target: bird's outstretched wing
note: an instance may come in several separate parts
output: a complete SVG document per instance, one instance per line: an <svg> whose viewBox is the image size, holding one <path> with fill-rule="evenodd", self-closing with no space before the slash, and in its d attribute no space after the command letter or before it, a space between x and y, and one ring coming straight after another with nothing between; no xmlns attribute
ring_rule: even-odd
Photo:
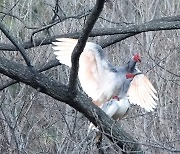
<svg viewBox="0 0 180 154"><path fill-rule="evenodd" d="M130 103L139 105L145 109L149 112L149 111L153 111L157 104L155 101L155 100L159 100L158 99L156 95L157 92L150 81L149 80L144 74L139 74L134 77L134 78L131 82L128 91L127 95L129 98Z"/></svg>
<svg viewBox="0 0 180 154"><path fill-rule="evenodd" d="M60 62L61 63L66 65L70 67L71 67L71 55L74 48L77 43L77 40L76 39L64 38L60 38L56 39L57 41L58 42L53 42L53 44L52 48L56 51L53 53L57 56L56 57Z"/></svg>
<svg viewBox="0 0 180 154"><path fill-rule="evenodd" d="M87 42L83 52L82 53L79 60L79 70L78 74L82 88L93 100L95 104L99 106L107 101L111 98L113 94L113 90L112 90L117 83L116 78L116 74L113 70L114 68L107 60L105 56L101 47L97 44L91 42ZM57 42L53 42L54 46L53 47L54 50L57 50L53 53L57 56L56 58L62 63L70 67L71 67L71 55L74 48L77 42L77 40L76 39L64 38L60 38L56 40L58 41Z"/></svg>

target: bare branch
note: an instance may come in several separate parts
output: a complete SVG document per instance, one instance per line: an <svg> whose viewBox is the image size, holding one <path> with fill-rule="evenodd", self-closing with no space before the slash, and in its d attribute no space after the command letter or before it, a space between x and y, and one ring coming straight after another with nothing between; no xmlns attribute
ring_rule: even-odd
<svg viewBox="0 0 180 154"><path fill-rule="evenodd" d="M53 60L49 62L43 66L42 66L38 68L38 72L43 72L50 69L59 65L61 65L57 59ZM0 91L14 84L19 83L19 81L14 80L10 80L12 81L9 81L6 83L0 86Z"/></svg>
<svg viewBox="0 0 180 154"><path fill-rule="evenodd" d="M33 36L37 33L42 31L47 30L53 26L68 19L72 19L70 18L76 19L80 19L84 17L89 15L90 11L91 10L88 11L84 13L82 13L78 15L74 15L66 17L61 18L55 21L54 22L47 25L41 28L40 28L32 33L31 38L31 42L35 41L33 40Z"/></svg>
<svg viewBox="0 0 180 154"><path fill-rule="evenodd" d="M112 35L114 36L109 36L105 41L100 43L103 47L106 47L113 44L118 42L142 32L154 31L165 30L169 30L180 29L180 21L179 16L174 16L170 17L167 17L150 21L142 24L136 25L135 24L131 25L124 26L120 26L120 28L108 28L104 29L104 28L99 29L95 29L88 35L91 37L108 35ZM78 32L64 34L48 37L46 39L42 38L36 39L33 40L33 43L30 41L22 43L22 44L25 49L28 49L34 47L46 45L51 44L54 40L55 42L55 38L61 38L65 37L70 38L79 38L79 37L82 32L80 31ZM17 51L17 48L14 46L10 44L8 44L0 43L0 50L11 51Z"/></svg>
<svg viewBox="0 0 180 154"><path fill-rule="evenodd" d="M26 28L31 29L37 29L39 27L32 27L27 25L27 23L23 22L25 21L19 18L19 17L12 14L8 12L9 13L5 12L0 12L0 14L3 14L14 18L20 21Z"/></svg>
<svg viewBox="0 0 180 154"><path fill-rule="evenodd" d="M97 0L95 5L92 11L92 12L86 22L79 39L78 42L73 51L71 59L72 63L71 72L70 70L69 87L69 92L74 96L75 96L74 93L76 93L77 79L79 64L79 59L80 55L83 51L84 48L89 35L102 10L105 2L105 0Z"/></svg>
<svg viewBox="0 0 180 154"><path fill-rule="evenodd" d="M104 130L106 136L112 141L117 141L118 146L122 148L125 146L128 150L135 151L141 151L138 153L142 153L138 143L132 139L132 137L121 129L121 128L118 124L114 124L114 121L109 118L102 110L95 105L85 96L80 92L78 90L76 97L74 98L69 97L68 91L68 87L67 86L55 81L56 80L51 79L40 73L38 75L34 74L26 67L6 59L2 57L0 57L0 72L5 75L9 77L17 80L31 86L36 89L40 87L40 92L44 93L60 101L64 102L69 105L76 109L78 111L82 113L92 122L97 126L97 125ZM93 113L96 113L97 117L95 117ZM32 78L33 75L33 80Z"/></svg>
<svg viewBox="0 0 180 154"><path fill-rule="evenodd" d="M0 86L0 91L1 91L8 87L17 83L19 82L15 80L11 80L6 83Z"/></svg>
<svg viewBox="0 0 180 154"><path fill-rule="evenodd" d="M128 38L137 34L140 34L138 33L131 33L127 34L121 34L117 35L109 36L105 39L101 40L99 43L100 46L102 46L102 48L105 48L111 45L126 39L127 38Z"/></svg>
<svg viewBox="0 0 180 154"><path fill-rule="evenodd" d="M7 12L10 12L11 11L16 7L20 0L17 0L15 3L9 10L9 7ZM6 15L5 13L2 17L1 15L1 22L2 22Z"/></svg>
<svg viewBox="0 0 180 154"><path fill-rule="evenodd" d="M48 63L44 65L39 67L38 70L39 72L43 72L50 69L59 65L61 65L61 63L56 59L54 60L52 60L48 62Z"/></svg>
<svg viewBox="0 0 180 154"><path fill-rule="evenodd" d="M26 63L29 68L33 71L33 67L30 62L30 60L26 54L26 52L22 45L17 43L17 42L13 36L11 35L10 34L10 33L3 24L4 23L0 22L0 28L1 30L5 35L13 44L17 49L18 50L19 50Z"/></svg>
<svg viewBox="0 0 180 154"><path fill-rule="evenodd" d="M100 34L98 35L100 36L104 35L108 35L123 34L134 33L134 34L143 32L154 31L167 30L180 29L180 16L176 16L174 17L169 17L158 19L143 23L144 24L138 24L140 25L133 24L125 26L122 26L118 28L108 28L99 30L95 30L92 32Z"/></svg>

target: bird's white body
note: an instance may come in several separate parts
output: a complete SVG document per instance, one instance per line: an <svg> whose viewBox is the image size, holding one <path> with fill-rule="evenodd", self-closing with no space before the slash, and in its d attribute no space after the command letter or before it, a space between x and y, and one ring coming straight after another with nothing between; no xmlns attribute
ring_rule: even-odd
<svg viewBox="0 0 180 154"><path fill-rule="evenodd" d="M127 97L123 98L125 99L115 100L117 99L112 99L101 106L101 108L108 116L113 118L115 120L119 120L123 118L126 114L130 106L130 105L129 101Z"/></svg>
<svg viewBox="0 0 180 154"><path fill-rule="evenodd" d="M115 120L120 120L126 116L128 112L130 105L129 101L127 97L123 98L125 99L116 100L118 99L112 99L104 104L100 107L107 115ZM91 130L95 130L98 131L98 130L91 122L88 129L88 135Z"/></svg>

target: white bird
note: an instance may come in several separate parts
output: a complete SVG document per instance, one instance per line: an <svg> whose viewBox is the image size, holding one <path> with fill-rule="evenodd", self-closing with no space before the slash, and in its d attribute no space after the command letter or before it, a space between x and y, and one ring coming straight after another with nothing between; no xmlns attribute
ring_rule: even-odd
<svg viewBox="0 0 180 154"><path fill-rule="evenodd" d="M141 57L137 54L133 56L127 64L121 67L116 67L109 63L104 53L102 48L97 44L91 42L87 42L83 52L80 56L79 63L79 70L78 74L81 85L83 89L88 95L88 96L92 98L93 102L103 110L107 115L115 120L119 120L123 118L127 113L130 106L130 103L139 105L148 111L153 111L157 104L156 104L155 100L158 100L156 93L157 93L155 89L149 80L139 69L135 68L136 63L141 61ZM56 58L62 63L70 67L71 67L71 55L74 48L77 43L77 39L62 38L58 38L57 42L53 42L53 49L57 51L53 53L57 56ZM92 123L90 123L88 133L93 129L98 130Z"/></svg>
<svg viewBox="0 0 180 154"><path fill-rule="evenodd" d="M80 56L79 63L79 70L78 74L81 85L83 89L89 97L91 97L94 103L99 107L113 98L118 98L119 100L128 98L129 102L135 104L139 105L148 111L153 111L157 104L156 104L155 100L158 100L156 93L157 93L155 89L147 77L143 74L135 67L136 63L141 61L141 57L137 54L133 56L129 62L124 66L120 67L116 67L109 63L103 51L102 47L95 43L87 42L83 52ZM58 38L57 42L53 42L53 49L56 50L54 53L57 57L56 58L62 63L70 67L71 67L71 55L74 48L77 43L77 39L63 38Z"/></svg>

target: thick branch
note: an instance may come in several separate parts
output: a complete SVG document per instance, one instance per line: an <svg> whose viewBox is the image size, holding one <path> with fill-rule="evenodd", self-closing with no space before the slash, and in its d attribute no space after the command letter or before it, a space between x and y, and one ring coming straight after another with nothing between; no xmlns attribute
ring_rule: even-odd
<svg viewBox="0 0 180 154"><path fill-rule="evenodd" d="M130 33L126 34L121 34L112 36L108 36L107 38L100 41L99 44L102 48L105 48L111 45L126 39L127 38L128 38L137 34L140 34L138 33Z"/></svg>
<svg viewBox="0 0 180 154"><path fill-rule="evenodd" d="M180 16L175 16L171 17L167 17L159 19L153 20L152 21L137 25L134 25L122 26L118 28L108 28L105 29L103 28L91 30L93 31L88 35L91 37L109 35L113 35L109 37L109 42L106 41L106 43L101 43L106 47L124 39L129 37L133 36L142 32L154 31L165 30L171 30L180 29ZM39 46L51 44L54 40L55 42L55 38L61 38L66 37L77 38L80 36L81 32L82 31L78 32L59 35L48 37L46 39L42 38L36 39L33 40L34 43L30 42L32 41L25 42L23 43L23 47L26 49ZM17 48L10 44L8 44L0 43L0 50L16 51L18 49ZM116 41L111 41L114 40L114 37L116 37ZM120 35L115 35L116 34L122 34Z"/></svg>
<svg viewBox="0 0 180 154"><path fill-rule="evenodd" d="M109 28L94 30L93 33L95 33L99 35L100 36L104 35L108 35L123 34L134 33L134 34L143 32L154 31L167 30L180 29L180 18L179 16L179 20L175 21L168 21L164 20L164 18L157 20L152 20L152 21L137 25L133 24L132 25L122 26L118 28Z"/></svg>
<svg viewBox="0 0 180 154"><path fill-rule="evenodd" d="M130 151L140 151L140 153L142 153L139 146L137 142L132 139L132 137L122 130L119 125L115 123L99 108L92 103L90 101L87 97L82 94L79 91L74 99L68 97L68 87L52 79L50 79L44 75L40 73L35 75L26 67L6 59L2 57L0 57L0 72L5 75L11 78L19 81L31 86L36 89L39 88L41 92L46 94L58 100L66 103L85 115L87 118L97 126L98 125L104 131L106 136L111 140L117 142L117 143L121 148L125 147Z"/></svg>
<svg viewBox="0 0 180 154"><path fill-rule="evenodd" d="M74 49L72 55L71 59L72 63L71 72L70 70L69 87L69 91L74 95L75 91L76 93L77 80L79 64L79 58L81 53L82 53L85 46L87 40L91 31L92 31L93 27L97 20L103 8L105 1L106 0L97 0L95 5L92 11L92 12L88 18L84 27L81 34L77 44Z"/></svg>
<svg viewBox="0 0 180 154"><path fill-rule="evenodd" d="M57 59L53 60L49 62L45 65L39 67L38 70L40 72L42 72L50 69L59 65L61 65ZM0 91L10 86L19 82L20 81L13 80L12 80L8 81L8 82L3 84L3 85L0 86Z"/></svg>

